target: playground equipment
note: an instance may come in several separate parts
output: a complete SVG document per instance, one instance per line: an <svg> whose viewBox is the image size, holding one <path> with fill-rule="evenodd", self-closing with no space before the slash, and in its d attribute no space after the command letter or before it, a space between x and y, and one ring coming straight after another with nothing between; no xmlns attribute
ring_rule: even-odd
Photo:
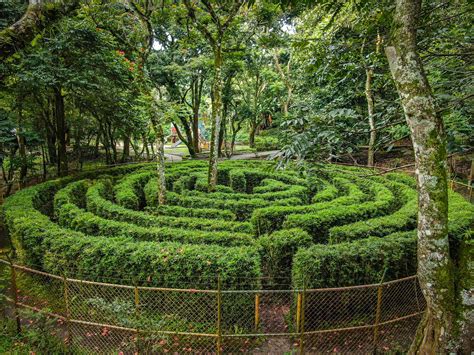
<svg viewBox="0 0 474 355"><path fill-rule="evenodd" d="M201 149L209 149L209 134L204 125L202 122L198 122L199 141L199 145ZM182 144L183 143L181 139L179 139L176 128L175 127L172 123L170 128L171 134L166 137L166 141L171 140L172 144L171 147L172 149L176 148Z"/></svg>

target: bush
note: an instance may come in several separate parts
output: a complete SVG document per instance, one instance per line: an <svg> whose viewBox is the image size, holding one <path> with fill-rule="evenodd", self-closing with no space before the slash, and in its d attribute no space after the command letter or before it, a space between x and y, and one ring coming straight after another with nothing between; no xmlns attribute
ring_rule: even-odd
<svg viewBox="0 0 474 355"><path fill-rule="evenodd" d="M131 209L138 210L144 206L144 200L143 187L148 180L154 175L154 172L149 171L145 171L141 173L136 173L128 176L122 179L114 188L114 192L115 200L119 205Z"/></svg>
<svg viewBox="0 0 474 355"><path fill-rule="evenodd" d="M247 222L239 222L181 216L179 217L163 215L152 215L147 213L130 210L106 200L103 196L106 196L107 187L105 182L98 182L87 191L86 200L87 198L87 209L97 215L106 218L131 223L142 226L155 227L165 227L185 228L193 230L220 231L246 233L250 234L253 233L252 225ZM191 209L186 209L190 215L192 213Z"/></svg>
<svg viewBox="0 0 474 355"><path fill-rule="evenodd" d="M229 175L230 181L230 185L233 190L233 191L238 192L245 193L247 190L246 177L243 171L239 170L232 170Z"/></svg>
<svg viewBox="0 0 474 355"><path fill-rule="evenodd" d="M337 178L334 179L348 194L330 201L322 202L309 205L304 205L300 204L293 206L279 206L263 207L254 211L251 217L251 221L258 235L271 233L282 228L284 223L289 216L294 215L302 215L318 211L337 206L343 206L358 202L365 199L369 196L361 190L358 185L345 179Z"/></svg>
<svg viewBox="0 0 474 355"><path fill-rule="evenodd" d="M329 228L333 226L346 224L361 219L369 218L389 212L392 204L396 201L393 194L388 188L381 184L373 182L372 187L375 193L375 200L362 203L358 205L342 206L337 206L333 208L328 208L315 213L305 214L295 214L289 215L283 224L283 228L301 228L309 233L313 238L315 242L322 243L327 242L328 232Z"/></svg>
<svg viewBox="0 0 474 355"><path fill-rule="evenodd" d="M323 245L317 244L307 249L299 249L293 260L292 277L293 287L302 288L306 284L306 288L320 288L345 286L376 283L380 282L385 271L385 280L395 279L416 273L416 239L414 231L389 235L384 238L368 238L348 243L329 245Z"/></svg>
<svg viewBox="0 0 474 355"><path fill-rule="evenodd" d="M256 136L255 139L255 147L257 151L263 151L278 150L280 146L280 143L277 137L269 136Z"/></svg>
<svg viewBox="0 0 474 355"><path fill-rule="evenodd" d="M291 269L293 257L299 248L304 248L309 247L312 243L312 238L304 230L297 229L292 229L276 231L270 235L264 235L257 240L260 247L260 251L262 263L263 273L269 276L269 282L265 283L270 286L276 286L280 285L287 288L291 277L289 271Z"/></svg>
<svg viewBox="0 0 474 355"><path fill-rule="evenodd" d="M407 231L416 228L417 216L417 192L399 183L398 186L400 190L400 197L404 204L400 209L389 215L356 222L340 226L332 227L329 231L329 243L334 244L342 242L365 238L365 237L374 236L380 237L400 231Z"/></svg>

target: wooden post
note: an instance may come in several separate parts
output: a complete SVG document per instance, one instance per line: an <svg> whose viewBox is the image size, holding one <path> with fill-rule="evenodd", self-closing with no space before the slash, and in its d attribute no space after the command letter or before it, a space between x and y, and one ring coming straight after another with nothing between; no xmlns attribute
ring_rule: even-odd
<svg viewBox="0 0 474 355"><path fill-rule="evenodd" d="M21 322L20 317L18 311L18 292L16 280L16 271L14 266L12 262L10 260L9 262L11 269L11 285L13 293L14 309L14 316L15 314L17 333L20 334L21 332Z"/></svg>
<svg viewBox="0 0 474 355"><path fill-rule="evenodd" d="M255 330L257 333L258 329L260 320L260 294L257 293L255 296Z"/></svg>
<svg viewBox="0 0 474 355"><path fill-rule="evenodd" d="M299 325L300 331L300 354L304 354L304 333L305 321L304 316L305 318L305 307L306 289L306 285L304 282L303 291L301 295L300 318L300 327Z"/></svg>
<svg viewBox="0 0 474 355"><path fill-rule="evenodd" d="M222 347L222 331L221 326L222 306L222 301L221 284L221 280L220 275L218 275L217 306L217 354L221 354L222 353L221 349Z"/></svg>
<svg viewBox="0 0 474 355"><path fill-rule="evenodd" d="M454 190L454 179L451 179L450 182L450 188L453 192Z"/></svg>
<svg viewBox="0 0 474 355"><path fill-rule="evenodd" d="M374 352L376 351L378 339L378 335L381 311L382 297L382 293L383 285L382 283L378 286L377 293L377 300L376 311L374 329L374 337L373 342Z"/></svg>
<svg viewBox="0 0 474 355"><path fill-rule="evenodd" d="M71 336L70 321L71 317L70 310L69 297L69 293L67 279L65 275L63 275L63 285L65 309L66 325L66 334L67 332L66 341L66 345L70 345L71 343Z"/></svg>

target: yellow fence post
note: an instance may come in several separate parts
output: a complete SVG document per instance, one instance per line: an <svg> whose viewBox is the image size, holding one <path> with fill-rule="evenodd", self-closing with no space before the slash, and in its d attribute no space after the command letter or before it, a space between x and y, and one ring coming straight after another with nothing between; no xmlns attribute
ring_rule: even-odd
<svg viewBox="0 0 474 355"><path fill-rule="evenodd" d="M63 286L65 310L66 324L66 334L67 332L66 341L66 345L70 345L71 343L71 337L70 320L71 316L70 312L69 295L69 291L68 286L67 279L65 275L63 275Z"/></svg>
<svg viewBox="0 0 474 355"><path fill-rule="evenodd" d="M221 280L220 275L218 275L218 280L217 301L217 350L217 354L221 354L223 352L221 351L222 345L222 332L221 325L222 307Z"/></svg>
<svg viewBox="0 0 474 355"><path fill-rule="evenodd" d="M300 308L300 324L299 328L300 332L300 354L304 354L304 338L305 318L304 320L305 314L305 307L306 289L306 285L304 282L303 287L303 291L301 295Z"/></svg>
<svg viewBox="0 0 474 355"><path fill-rule="evenodd" d="M374 333L373 342L374 352L376 351L378 339L378 335L381 311L382 297L383 284L382 283L378 286L377 293L377 300L376 311L374 329Z"/></svg>
<svg viewBox="0 0 474 355"><path fill-rule="evenodd" d="M260 294L256 293L255 296L255 330L257 333L258 329L260 320Z"/></svg>
<svg viewBox="0 0 474 355"><path fill-rule="evenodd" d="M302 294L298 291L297 297L296 320L296 331L298 334L300 327L301 309Z"/></svg>
<svg viewBox="0 0 474 355"><path fill-rule="evenodd" d="M139 291L137 286L135 286L134 289L134 299L135 309L136 327L136 337L137 335L136 342L136 350L138 354L140 350L139 341L139 325L138 327L139 319Z"/></svg>
<svg viewBox="0 0 474 355"><path fill-rule="evenodd" d="M21 332L21 320L18 311L18 292L16 278L16 271L13 263L9 260L9 262L11 269L11 285L13 294L14 308L14 316L15 314L17 333L20 334Z"/></svg>

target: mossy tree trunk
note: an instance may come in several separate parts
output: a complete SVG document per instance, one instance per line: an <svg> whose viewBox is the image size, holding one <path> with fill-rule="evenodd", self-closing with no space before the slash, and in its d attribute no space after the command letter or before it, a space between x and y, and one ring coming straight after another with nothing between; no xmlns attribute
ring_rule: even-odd
<svg viewBox="0 0 474 355"><path fill-rule="evenodd" d="M368 149L368 159L367 166L372 167L374 166L374 149L376 138L376 131L374 117L374 101L373 97L372 88L373 68L366 68L366 76L365 93L367 102L368 114L368 118L370 130L369 142Z"/></svg>
<svg viewBox="0 0 474 355"><path fill-rule="evenodd" d="M432 354L460 350L462 333L465 325L460 286L456 278L460 274L456 267L463 267L454 256L459 254L450 249L450 243L448 237L448 202L447 179L446 139L442 120L436 112L434 100L417 48L416 33L417 18L421 10L421 0L397 0L394 18L394 27L390 45L386 49L390 70L398 91L411 134L415 157L418 194L418 274L421 287L427 301L427 310L421 323L411 349L412 353Z"/></svg>
<svg viewBox="0 0 474 355"><path fill-rule="evenodd" d="M55 104L54 114L56 125L56 138L58 146L57 165L58 176L66 176L68 173L67 148L67 131L65 113L64 98L61 87L54 87L54 106Z"/></svg>
<svg viewBox="0 0 474 355"><path fill-rule="evenodd" d="M153 125L156 135L157 160L158 189L158 201L159 205L166 205L166 188L165 169L165 165L164 144L165 146L163 127L159 120L153 119Z"/></svg>
<svg viewBox="0 0 474 355"><path fill-rule="evenodd" d="M221 75L222 67L222 43L216 43L214 50L214 77L212 87L212 102L211 125L211 135L209 159L208 184L210 191L214 190L217 184L218 149L220 132L222 115L222 73Z"/></svg>
<svg viewBox="0 0 474 355"><path fill-rule="evenodd" d="M10 56L20 49L24 47L33 40L34 37L39 33L48 25L60 19L65 15L79 7L79 0L61 1L30 0L26 11L20 20L0 32L0 59L4 59Z"/></svg>

